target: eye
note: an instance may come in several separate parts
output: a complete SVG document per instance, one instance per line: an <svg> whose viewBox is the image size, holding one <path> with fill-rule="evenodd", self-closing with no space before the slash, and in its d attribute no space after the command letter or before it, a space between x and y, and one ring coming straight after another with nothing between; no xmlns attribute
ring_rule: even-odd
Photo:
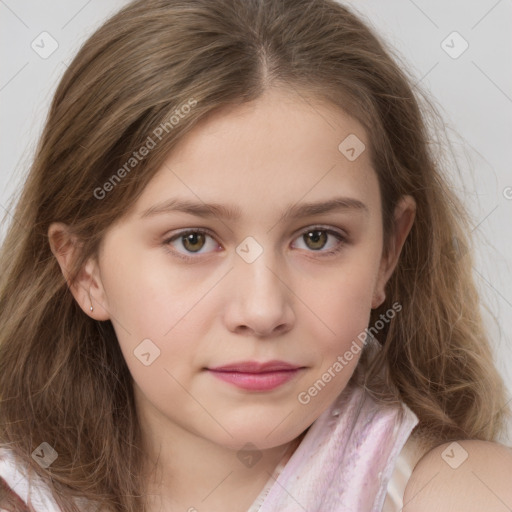
<svg viewBox="0 0 512 512"><path fill-rule="evenodd" d="M214 249L218 246L211 235L209 234L207 230L197 228L192 230L183 231L174 235L163 242L165 246L170 245L174 248L177 255L186 259L190 258L187 254L199 254L202 248L208 245L206 240L211 239L210 248ZM181 252L179 249L180 246L185 249L185 253Z"/></svg>
<svg viewBox="0 0 512 512"><path fill-rule="evenodd" d="M320 226L315 226L303 232L296 240L300 240L306 245L306 249L309 249L309 252L319 252L322 256L335 254L342 249L346 241L346 237L337 231ZM328 244L329 238L331 238L330 246L327 247L328 250L323 250Z"/></svg>
<svg viewBox="0 0 512 512"><path fill-rule="evenodd" d="M201 254L213 251L206 250L201 252L203 248L216 250L219 246L209 231L201 228L194 228L177 233L163 242L163 246L173 246L172 252L182 259L189 260L195 259L193 254ZM294 240L300 240L307 245L305 249L309 252L316 252L323 256L327 256L335 254L341 251L347 240L344 235L334 230L319 226L315 226L304 231ZM332 243L328 244L330 238ZM327 247L328 250L322 250Z"/></svg>

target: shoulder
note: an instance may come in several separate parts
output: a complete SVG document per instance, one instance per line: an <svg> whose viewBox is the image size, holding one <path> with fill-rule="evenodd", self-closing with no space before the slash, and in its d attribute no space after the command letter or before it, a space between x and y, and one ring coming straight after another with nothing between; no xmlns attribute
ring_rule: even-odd
<svg viewBox="0 0 512 512"><path fill-rule="evenodd" d="M463 440L446 443L431 450L422 457L413 470L405 491L403 512L429 512L434 509L438 512L457 512L463 510L467 512L504 512L512 510L512 487L510 479L512 472L512 450L504 445L492 442L473 440Z"/></svg>

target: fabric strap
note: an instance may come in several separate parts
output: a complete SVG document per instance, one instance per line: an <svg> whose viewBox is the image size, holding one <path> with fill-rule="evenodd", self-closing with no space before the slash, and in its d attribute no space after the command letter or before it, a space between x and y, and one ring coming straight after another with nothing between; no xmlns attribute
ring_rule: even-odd
<svg viewBox="0 0 512 512"><path fill-rule="evenodd" d="M301 509L310 512L382 512L387 486L398 455L418 421L416 416L404 403L390 404L378 404L360 387L349 384L336 400L312 425L301 443L277 478L260 507L259 512L296 512Z"/></svg>

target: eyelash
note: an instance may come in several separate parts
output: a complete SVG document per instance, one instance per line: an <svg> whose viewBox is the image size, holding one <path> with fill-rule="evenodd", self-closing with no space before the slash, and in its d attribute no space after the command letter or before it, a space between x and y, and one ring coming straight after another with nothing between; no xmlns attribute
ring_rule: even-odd
<svg viewBox="0 0 512 512"><path fill-rule="evenodd" d="M346 237L334 230L321 226L313 226L301 232L296 238L298 238L312 231L321 231L333 236L338 239L339 243L335 248L328 251L323 251L319 250L317 251L311 250L307 252L318 253L320 257L325 257L332 256L340 252L343 248L347 241ZM181 231L164 240L163 245L167 248L167 252L177 255L180 258L186 261L197 260L199 256L189 256L177 251L168 248L171 243L179 238L189 234L198 234L196 233L207 235L214 239L216 239L209 230L202 228L195 228Z"/></svg>

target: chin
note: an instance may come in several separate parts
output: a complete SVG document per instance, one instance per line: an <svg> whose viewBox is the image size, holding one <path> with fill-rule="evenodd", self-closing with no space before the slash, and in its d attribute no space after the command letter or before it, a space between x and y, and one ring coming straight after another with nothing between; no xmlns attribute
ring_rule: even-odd
<svg viewBox="0 0 512 512"><path fill-rule="evenodd" d="M266 450L278 447L288 443L292 441L302 433L309 425L305 425L304 428L298 428L296 423L292 424L294 428L286 422L279 424L275 417L273 418L260 418L260 421L256 423L235 425L232 423L224 425L231 435L231 436L222 430L223 435L210 439L218 444L235 451L255 449Z"/></svg>

